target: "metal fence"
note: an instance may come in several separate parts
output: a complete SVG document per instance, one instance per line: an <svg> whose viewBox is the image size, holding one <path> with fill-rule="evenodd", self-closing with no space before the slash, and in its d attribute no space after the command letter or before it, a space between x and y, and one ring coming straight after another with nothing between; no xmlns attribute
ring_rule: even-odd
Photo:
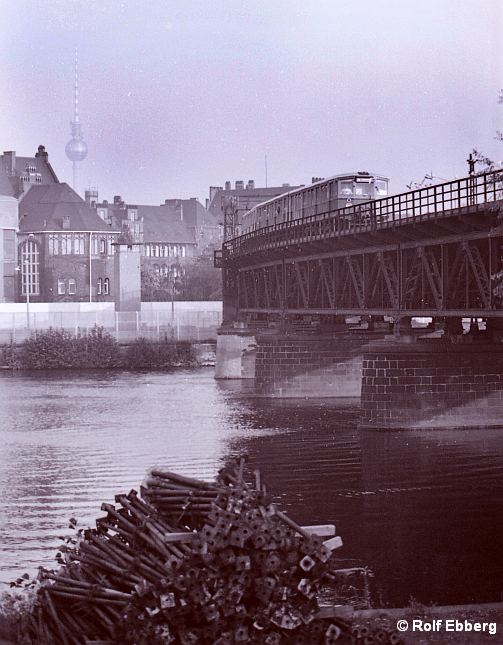
<svg viewBox="0 0 503 645"><path fill-rule="evenodd" d="M20 343L33 333L51 328L67 330L75 334L84 333L96 326L103 327L120 342L128 342L140 337L156 340L175 340L200 341L216 339L217 329L221 323L222 315L220 311L178 311L117 312L109 311L77 312L24 312L0 313L0 344Z"/></svg>

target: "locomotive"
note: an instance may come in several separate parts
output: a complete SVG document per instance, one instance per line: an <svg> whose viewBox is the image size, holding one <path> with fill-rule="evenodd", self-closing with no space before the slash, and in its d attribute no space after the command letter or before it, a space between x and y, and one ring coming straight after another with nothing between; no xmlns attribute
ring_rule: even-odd
<svg viewBox="0 0 503 645"><path fill-rule="evenodd" d="M248 233L271 226L307 217L325 214L343 208L382 198L388 195L388 177L361 171L337 175L330 178L317 181L307 186L292 190L258 205L243 215L241 223L240 234Z"/></svg>

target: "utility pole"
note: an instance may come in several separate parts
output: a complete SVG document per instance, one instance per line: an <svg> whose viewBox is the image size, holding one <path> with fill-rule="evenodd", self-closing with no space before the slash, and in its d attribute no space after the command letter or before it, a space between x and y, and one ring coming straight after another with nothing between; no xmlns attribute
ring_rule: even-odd
<svg viewBox="0 0 503 645"><path fill-rule="evenodd" d="M231 197L224 197L222 207L224 218L224 242L233 238L236 234L236 229L238 222L238 207L239 203L238 198L230 196Z"/></svg>

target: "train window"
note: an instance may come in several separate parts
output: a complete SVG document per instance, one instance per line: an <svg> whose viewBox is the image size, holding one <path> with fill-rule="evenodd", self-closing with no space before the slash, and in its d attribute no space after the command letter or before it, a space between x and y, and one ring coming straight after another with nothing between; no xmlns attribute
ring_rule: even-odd
<svg viewBox="0 0 503 645"><path fill-rule="evenodd" d="M388 188L387 181L383 180L376 180L375 183L375 192L376 196L386 196L388 193Z"/></svg>
<svg viewBox="0 0 503 645"><path fill-rule="evenodd" d="M355 185L355 195L358 196L370 196L372 193L372 186L371 184L367 182L363 183L358 182L358 179Z"/></svg>
<svg viewBox="0 0 503 645"><path fill-rule="evenodd" d="M348 196L354 195L353 194L353 182L352 180L348 180L346 181L340 181L339 184L339 195Z"/></svg>

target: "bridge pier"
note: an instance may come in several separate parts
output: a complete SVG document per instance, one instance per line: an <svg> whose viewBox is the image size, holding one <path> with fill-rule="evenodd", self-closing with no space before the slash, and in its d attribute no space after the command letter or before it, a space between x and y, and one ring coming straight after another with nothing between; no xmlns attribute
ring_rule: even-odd
<svg viewBox="0 0 503 645"><path fill-rule="evenodd" d="M503 345L499 343L484 343L470 342L451 343L447 341L431 339L414 343L387 342L367 348L363 356L361 407L360 427L377 430L382 429L449 427L500 427L503 423Z"/></svg>
<svg viewBox="0 0 503 645"><path fill-rule="evenodd" d="M254 331L249 329L243 324L235 323L234 326L220 329L217 336L215 375L215 379L255 379L255 364L256 340Z"/></svg>
<svg viewBox="0 0 503 645"><path fill-rule="evenodd" d="M257 334L255 389L259 395L272 397L287 398L360 397L361 392L363 353L369 342L383 336L375 333L362 331L357 333L347 332L327 334Z"/></svg>

